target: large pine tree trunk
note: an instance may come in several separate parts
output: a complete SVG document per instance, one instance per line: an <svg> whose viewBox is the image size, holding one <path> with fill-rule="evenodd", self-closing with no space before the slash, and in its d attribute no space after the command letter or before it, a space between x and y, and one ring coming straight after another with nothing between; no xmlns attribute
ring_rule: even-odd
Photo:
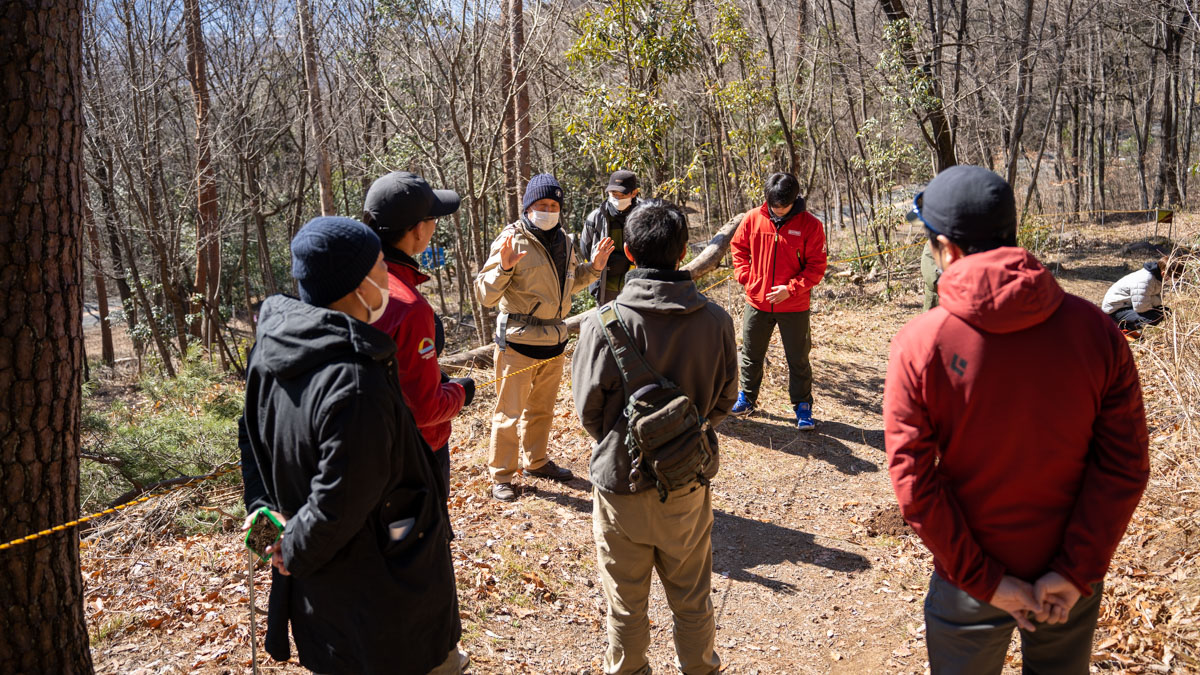
<svg viewBox="0 0 1200 675"><path fill-rule="evenodd" d="M82 223L81 2L8 2L0 16L0 78L3 82L3 129L0 133L0 224L0 343L0 541L7 541L76 518L79 510L80 389L82 370ZM0 673L90 673L92 669L83 605L77 530L70 529L0 552Z"/></svg>

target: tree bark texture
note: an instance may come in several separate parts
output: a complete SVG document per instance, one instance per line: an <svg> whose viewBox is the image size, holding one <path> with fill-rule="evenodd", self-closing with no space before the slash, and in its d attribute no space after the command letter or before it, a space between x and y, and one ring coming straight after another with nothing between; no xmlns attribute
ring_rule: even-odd
<svg viewBox="0 0 1200 675"><path fill-rule="evenodd" d="M529 115L529 99L525 58L525 39L523 23L523 0L509 0L510 4L509 20L512 73L514 97L515 160L518 182L518 192L522 194L531 175L531 127Z"/></svg>
<svg viewBox="0 0 1200 675"><path fill-rule="evenodd" d="M82 368L82 220L81 2L7 2L0 11L0 66L3 82L3 131L0 135L0 411L0 541L8 541L76 518L79 504L80 391ZM84 615L77 530L70 529L0 552L0 673L91 673L92 667Z"/></svg>

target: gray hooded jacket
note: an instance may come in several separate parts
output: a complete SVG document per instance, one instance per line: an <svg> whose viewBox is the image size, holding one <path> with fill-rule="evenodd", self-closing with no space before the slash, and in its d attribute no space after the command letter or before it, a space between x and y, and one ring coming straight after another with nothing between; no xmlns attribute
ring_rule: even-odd
<svg viewBox="0 0 1200 675"><path fill-rule="evenodd" d="M614 302L636 347L644 354L652 367L686 393L709 423L708 436L715 455L706 477L711 478L718 472L718 439L712 428L725 419L737 397L738 360L732 320L726 312L699 292L688 271L634 269L628 273L625 286ZM618 365L607 344L601 326L593 314L582 322L578 344L572 362L572 386L577 413L585 430L596 440L590 463L590 479L601 491L629 495L630 458L625 443L627 426L623 411L627 401ZM637 491L653 489L653 482L643 477Z"/></svg>

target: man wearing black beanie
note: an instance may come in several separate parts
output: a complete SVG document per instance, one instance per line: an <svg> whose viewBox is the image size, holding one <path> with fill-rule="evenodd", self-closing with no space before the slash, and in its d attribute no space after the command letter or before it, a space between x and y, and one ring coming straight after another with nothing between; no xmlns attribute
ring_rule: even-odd
<svg viewBox="0 0 1200 675"><path fill-rule="evenodd" d="M293 273L301 299L279 294L264 300L248 368L245 411L238 429L247 513L267 506L285 525L281 538L267 550L274 568L268 616L267 652L278 661L289 658L288 623L304 668L323 673L391 673L402 667L405 672L447 674L462 671L457 646L461 633L450 550L450 532L445 493L432 456L399 392L393 339L370 325L388 307L387 278L379 238L363 224L348 218L322 217L305 224L292 241Z"/></svg>
<svg viewBox="0 0 1200 675"><path fill-rule="evenodd" d="M511 484L524 456L524 471L530 475L566 483L574 477L572 472L547 458L547 447L553 419L553 410L562 374L567 332L564 320L571 310L572 296L599 278L615 245L607 236L597 244L591 263L577 261L576 253L559 221L564 191L550 173L531 177L524 195L521 219L505 227L492 245L490 255L475 280L476 293L484 307L498 307L495 362L498 389L490 443L489 471L493 481L493 497L504 502L517 499Z"/></svg>

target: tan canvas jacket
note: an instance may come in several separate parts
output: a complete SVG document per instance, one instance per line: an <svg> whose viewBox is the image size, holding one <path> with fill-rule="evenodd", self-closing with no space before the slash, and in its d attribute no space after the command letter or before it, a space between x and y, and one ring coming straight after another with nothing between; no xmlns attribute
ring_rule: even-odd
<svg viewBox="0 0 1200 675"><path fill-rule="evenodd" d="M574 246L569 246L566 284L562 283L550 254L521 220L505 227L492 244L488 259L474 281L478 300L486 307L499 307L498 325L506 325L505 341L540 346L560 344L567 340L567 328L561 321L569 315L572 296L600 277L589 262L579 263ZM508 272L502 269L500 259L501 246L510 233L514 233L513 248L515 253L527 252Z"/></svg>

